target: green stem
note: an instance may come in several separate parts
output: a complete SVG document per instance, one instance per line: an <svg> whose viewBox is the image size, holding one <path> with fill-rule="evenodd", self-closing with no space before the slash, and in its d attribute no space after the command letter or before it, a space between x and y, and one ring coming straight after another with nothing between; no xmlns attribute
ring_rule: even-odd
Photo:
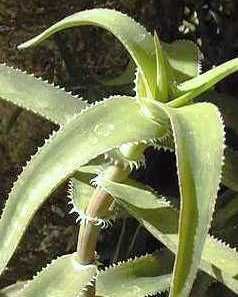
<svg viewBox="0 0 238 297"><path fill-rule="evenodd" d="M81 225L79 233L78 240L77 252L79 257L79 261L81 265L87 265L95 263L95 254L98 236L100 231L100 227L95 225L91 220L85 222ZM86 212L86 216L97 219L105 219L109 218L112 212L112 208L114 200L112 196L106 192L100 187L97 187L92 196L88 205ZM129 169L122 168L118 166L114 165L109 167L103 172L104 177L112 181L122 182L128 177L129 173ZM134 157L140 159L146 146L137 144L139 145L126 145L126 150L124 146L121 150L125 150L127 157L134 159ZM87 297L95 297L95 284L94 287L87 292Z"/></svg>
<svg viewBox="0 0 238 297"><path fill-rule="evenodd" d="M88 221L81 225L79 233L78 245L77 250L78 251L80 264L85 265L91 264L95 262L95 253L97 240L99 231L100 231L100 227L96 226L93 222ZM86 215L92 218L103 218L107 217L110 213L109 209L113 201L113 199L110 195L99 188L97 188L94 193L87 208Z"/></svg>

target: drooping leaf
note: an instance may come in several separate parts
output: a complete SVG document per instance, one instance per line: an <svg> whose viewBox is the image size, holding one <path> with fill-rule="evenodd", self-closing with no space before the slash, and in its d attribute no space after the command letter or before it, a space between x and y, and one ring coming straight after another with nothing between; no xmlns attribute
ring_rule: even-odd
<svg viewBox="0 0 238 297"><path fill-rule="evenodd" d="M62 30L78 26L92 25L101 27L111 32L122 43L129 53L139 69L143 76L143 80L146 86L147 90L151 95L155 94L155 81L156 69L154 48L153 39L150 33L149 33L142 26L126 15L114 10L98 8L100 9L96 9L88 10L76 13L62 20L49 28L41 34L19 46L20 49L31 46L35 46L55 33Z"/></svg>
<svg viewBox="0 0 238 297"><path fill-rule="evenodd" d="M153 97L156 95L156 54L152 35L145 30L142 26L126 15L114 10L100 8L79 12L65 18L49 28L41 34L19 46L20 49L36 45L43 41L55 33L61 30L77 26L92 25L101 27L109 31L119 39L131 56L137 66L142 77L143 82L146 88L147 94ZM177 41L171 44L162 43L162 45L168 53L168 59L172 67L175 71L179 81L183 81L184 77L192 77L197 74L199 66L199 50L191 41Z"/></svg>
<svg viewBox="0 0 238 297"><path fill-rule="evenodd" d="M75 297L84 296L84 289L88 286L95 276L97 272L97 268L96 265L81 265L79 262L77 253L73 253L68 255L62 256L56 259L33 278L33 280L27 282L19 293L19 296L24 297L62 297Z"/></svg>
<svg viewBox="0 0 238 297"><path fill-rule="evenodd" d="M116 199L124 207L143 224L145 228L173 252L176 253L178 244L178 224L179 214L177 210L163 197L153 192L147 187L137 182L133 182L129 181L125 184L121 184L101 179L100 185ZM211 236L207 235L202 255L202 259L199 265L199 268L221 282L235 292L238 293L238 253L227 245L222 243Z"/></svg>
<svg viewBox="0 0 238 297"><path fill-rule="evenodd" d="M96 279L96 292L97 296L110 297L142 297L151 295L168 290L171 277L172 262L169 254L164 252L159 252L153 255L149 255L138 258L114 265L99 273Z"/></svg>
<svg viewBox="0 0 238 297"><path fill-rule="evenodd" d="M87 102L75 97L56 86L50 84L45 81L43 81L21 71L7 66L3 64L0 64L0 97L5 100L25 109L33 112L57 124L64 124L88 105Z"/></svg>
<svg viewBox="0 0 238 297"><path fill-rule="evenodd" d="M174 137L181 201L181 207L179 221L179 241L177 254L171 288L170 296L188 296L192 286L200 261L205 240L209 229L221 176L224 145L224 130L220 115L217 109L214 105L207 103L201 103L188 106L177 109L168 109L167 111L170 117Z"/></svg>
<svg viewBox="0 0 238 297"><path fill-rule="evenodd" d="M31 160L24 169L12 189L1 217L0 224L0 236L1 240L0 253L0 271L1 273L14 252L17 245L32 217L49 195L55 190L57 186L78 170L82 166L89 162L91 159L125 143L141 141L145 141L162 136L166 132L159 125L145 118L141 112L138 102L132 98L120 96L100 103L83 112L53 135Z"/></svg>

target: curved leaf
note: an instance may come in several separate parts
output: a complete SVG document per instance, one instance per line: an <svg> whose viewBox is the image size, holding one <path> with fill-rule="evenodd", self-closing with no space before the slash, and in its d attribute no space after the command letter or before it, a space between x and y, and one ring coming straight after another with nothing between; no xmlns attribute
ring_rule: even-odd
<svg viewBox="0 0 238 297"><path fill-rule="evenodd" d="M123 206L147 228L149 232L164 244L174 253L176 253L178 244L178 224L179 214L177 210L171 206L171 204L162 197L153 192L147 187L141 184L133 182L127 182L127 184L121 184L101 179L100 185L115 198ZM211 236L207 235L202 255L202 260L198 266L204 271L221 282L235 292L238 293L238 253L227 245L223 244Z"/></svg>
<svg viewBox="0 0 238 297"><path fill-rule="evenodd" d="M150 33L149 33L142 26L126 15L114 10L98 8L100 9L96 9L88 10L76 13L62 20L49 28L41 34L19 46L19 49L25 48L31 46L35 46L55 33L62 30L78 26L92 25L101 27L109 31L118 38L127 50L143 75L143 80L148 91L150 91L152 95L155 94L155 83L156 69L154 48L153 39Z"/></svg>
<svg viewBox="0 0 238 297"><path fill-rule="evenodd" d="M33 112L57 124L64 124L88 105L85 101L71 95L58 87L36 78L21 71L7 66L3 64L0 64L0 97L5 100L25 109Z"/></svg>
<svg viewBox="0 0 238 297"><path fill-rule="evenodd" d="M109 31L119 39L131 56L141 73L143 82L145 85L148 95L155 97L157 88L156 85L156 54L152 35L145 30L142 26L126 15L114 10L98 8L100 9L95 9L79 12L65 18L34 38L20 45L19 49L37 45L55 33L64 29L71 28L77 26L92 25L101 27ZM162 47L168 52L168 59L170 64L175 71L175 76L177 77L177 81L183 81L185 78L192 77L197 74L199 66L199 50L197 46L190 41L176 41L171 44L162 43Z"/></svg>
<svg viewBox="0 0 238 297"><path fill-rule="evenodd" d="M207 103L196 104L176 109L169 108L155 101L148 101L147 104L153 104L153 119L161 120L162 116L158 117L162 109L166 112L170 118L174 138L181 200L181 207L179 223L179 242L171 289L171 296L188 296L196 275L207 233L209 229L221 176L221 172L224 146L224 135L223 124L218 110L214 105Z"/></svg>
<svg viewBox="0 0 238 297"><path fill-rule="evenodd" d="M89 161L99 155L123 144L138 141L149 141L150 139L159 137L165 133L164 129L144 117L136 100L129 97L120 97L120 96L100 103L83 112L53 135L26 166L14 185L2 214L0 222L0 236L1 240L0 253L0 272L2 272L16 248L18 243L31 219L40 206L58 185Z"/></svg>
<svg viewBox="0 0 238 297"><path fill-rule="evenodd" d="M84 292L83 290L88 286L95 276L97 272L97 267L94 265L80 265L77 253L59 257L50 264L34 277L33 280L27 282L19 293L19 296L24 297L66 297L74 297L83 296Z"/></svg>
<svg viewBox="0 0 238 297"><path fill-rule="evenodd" d="M192 286L197 271L206 237L209 229L221 176L224 145L224 133L223 124L218 110L214 105L207 103L197 104L187 106L177 109L167 109L171 122L174 137L181 201L181 208L179 222L179 240L177 256L176 258L171 290L171 296L188 296Z"/></svg>
<svg viewBox="0 0 238 297"><path fill-rule="evenodd" d="M170 272L172 268L172 263L171 258L165 252L159 252L153 255L149 255L138 258L114 265L99 273L96 279L96 292L97 296L110 297L142 297L162 292L168 290L171 277Z"/></svg>

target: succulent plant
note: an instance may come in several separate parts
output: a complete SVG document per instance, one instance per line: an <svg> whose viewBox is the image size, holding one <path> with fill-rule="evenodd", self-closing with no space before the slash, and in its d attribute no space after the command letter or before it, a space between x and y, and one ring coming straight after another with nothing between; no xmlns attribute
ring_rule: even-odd
<svg viewBox="0 0 238 297"><path fill-rule="evenodd" d="M135 88L135 96L113 96L91 105L77 97L30 75L4 65L0 65L0 97L5 100L31 111L59 125L59 130L55 131L26 165L13 186L0 219L0 272L4 271L30 221L42 204L62 182L69 180L69 195L72 206L72 211L78 214L77 222L81 223L77 250L75 253L59 257L40 272L31 280L7 289L2 293L9 296L13 290L17 296L69 296L103 296L107 297L128 296L146 296L170 289L170 297L188 297L199 268L237 293L238 289L238 256L237 252L208 234L221 178L224 184L236 190L237 172L233 169L238 157L231 149L226 149L226 159L222 178L225 144L224 127L221 115L216 105L210 102L202 102L202 94L213 88L215 84L238 69L238 59L233 59L200 75L200 63L201 55L197 46L190 41L181 40L168 44L160 41L156 33L152 34L129 17L117 11L106 9L93 9L74 14L57 23L38 36L20 45L19 49L36 46L55 33L68 28L86 25L95 25L110 31L124 46L130 55L136 71ZM174 266L172 254L159 251L153 255L149 255L110 267L103 271L98 271L95 259L95 252L99 229L109 227L111 219L115 217L115 203L123 207L171 251L175 254ZM175 209L166 198L156 193L152 189L131 179L130 174L132 168L140 166L144 161L143 152L149 146L175 151L181 203L180 210ZM218 105L229 113L229 102L222 103L218 94ZM210 100L206 93L203 98L216 103L216 99Z"/></svg>

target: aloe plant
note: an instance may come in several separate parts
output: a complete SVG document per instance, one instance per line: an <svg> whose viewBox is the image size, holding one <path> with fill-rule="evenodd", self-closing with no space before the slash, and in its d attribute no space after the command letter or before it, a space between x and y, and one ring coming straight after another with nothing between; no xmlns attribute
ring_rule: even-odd
<svg viewBox="0 0 238 297"><path fill-rule="evenodd" d="M156 33L152 34L129 17L117 11L106 9L93 9L74 14L57 23L38 36L20 45L19 49L35 46L57 32L69 28L86 25L93 25L101 27L109 31L124 45L136 67L135 97L113 96L91 105L77 97L30 75L4 65L0 65L0 97L21 107L34 112L60 126L50 137L26 165L13 186L0 219L0 272L4 271L31 219L42 204L63 181L69 180L69 194L72 211L78 214L77 222L81 223L77 249L75 253L59 257L40 272L30 281L5 290L2 294L15 294L15 289L20 296L130 296L143 296L154 294L169 289L171 297L182 297L189 296L197 271L201 269L238 293L238 253L208 234L221 178L224 155L224 126L219 110L213 103L201 102L201 95L212 87L219 81L238 69L238 60L234 59L200 75L200 51L191 41L176 41L171 44L160 42ZM174 263L171 254L161 255L160 253L149 255L110 267L103 271L98 271L95 259L95 252L99 229L110 226L110 220L116 216L115 204L119 204L138 220L157 238L176 255ZM181 206L179 211L173 208L166 199L130 179L130 171L144 162L143 153L148 146L169 149L176 154ZM234 186L236 178L234 169L228 162L223 173L223 183Z"/></svg>

